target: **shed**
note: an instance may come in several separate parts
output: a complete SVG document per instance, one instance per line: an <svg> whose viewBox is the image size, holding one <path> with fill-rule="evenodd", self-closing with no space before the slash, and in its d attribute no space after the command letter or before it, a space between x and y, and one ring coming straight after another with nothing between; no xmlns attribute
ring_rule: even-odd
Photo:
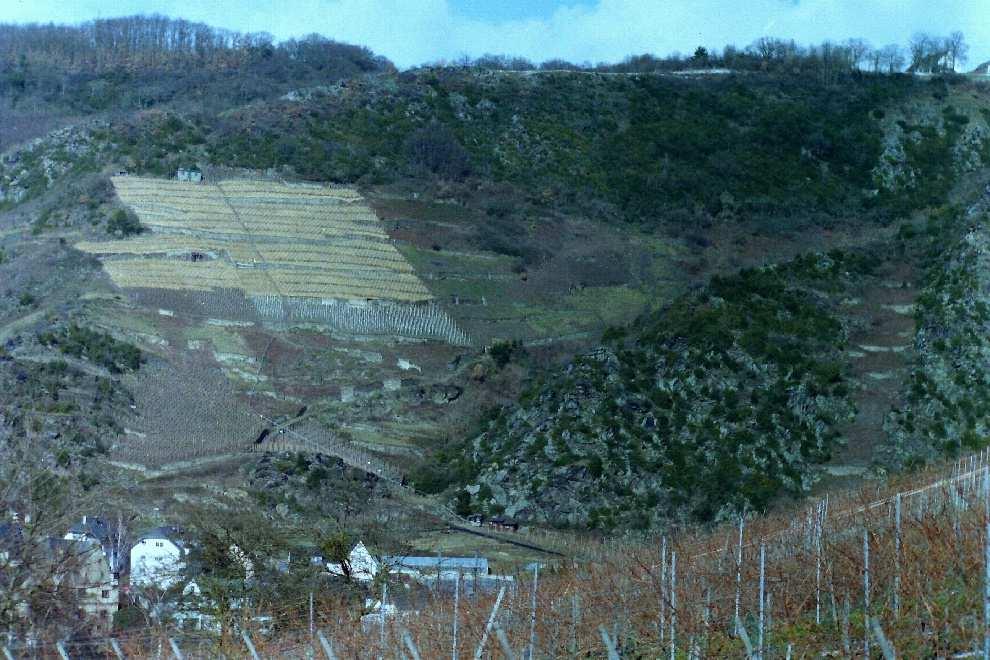
<svg viewBox="0 0 990 660"><path fill-rule="evenodd" d="M395 572L413 575L429 575L439 573L475 573L487 575L490 571L487 558L481 557L449 557L441 556L392 556L384 557L383 561Z"/></svg>
<svg viewBox="0 0 990 660"><path fill-rule="evenodd" d="M197 183L202 182L202 172L195 169L191 169L179 168L176 177L178 181L183 181Z"/></svg>

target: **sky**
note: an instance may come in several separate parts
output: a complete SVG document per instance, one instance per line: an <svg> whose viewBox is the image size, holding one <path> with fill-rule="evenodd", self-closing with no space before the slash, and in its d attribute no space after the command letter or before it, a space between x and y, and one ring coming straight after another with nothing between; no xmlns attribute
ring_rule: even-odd
<svg viewBox="0 0 990 660"><path fill-rule="evenodd" d="M631 54L650 53L665 55L676 51L691 54L698 45L720 49L728 43L742 48L761 36L792 38L803 44L861 36L877 47L892 43L904 44L918 30L942 35L958 29L964 32L970 45L970 67L990 59L990 0L112 0L0 0L0 22L42 22L75 23L99 17L159 13L244 32L269 32L279 40L317 32L331 38L368 47L403 67L490 53L522 56L537 62L556 57L579 62L618 61Z"/></svg>

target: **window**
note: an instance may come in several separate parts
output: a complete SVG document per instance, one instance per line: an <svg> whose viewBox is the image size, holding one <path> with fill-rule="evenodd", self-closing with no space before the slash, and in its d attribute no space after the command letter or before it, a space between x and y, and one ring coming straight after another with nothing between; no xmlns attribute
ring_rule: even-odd
<svg viewBox="0 0 990 660"><path fill-rule="evenodd" d="M155 546L156 547L160 548L164 547L164 543L160 541L156 541Z"/></svg>
<svg viewBox="0 0 990 660"><path fill-rule="evenodd" d="M101 598L106 599L110 598L110 591L108 590L102 590L101 593Z"/></svg>

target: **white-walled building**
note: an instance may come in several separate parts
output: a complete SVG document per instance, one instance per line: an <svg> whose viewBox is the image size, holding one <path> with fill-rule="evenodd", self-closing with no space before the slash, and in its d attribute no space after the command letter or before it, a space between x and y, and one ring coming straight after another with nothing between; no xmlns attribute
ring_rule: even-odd
<svg viewBox="0 0 990 660"><path fill-rule="evenodd" d="M185 570L189 547L181 540L178 529L167 527L159 527L140 535L130 550L130 583L132 587L156 587L162 590L167 590L180 581Z"/></svg>
<svg viewBox="0 0 990 660"><path fill-rule="evenodd" d="M380 569L380 564L371 554L362 542L358 542L350 552L345 566L338 563L326 563L328 572L335 575L348 576L355 580L366 582L372 582Z"/></svg>

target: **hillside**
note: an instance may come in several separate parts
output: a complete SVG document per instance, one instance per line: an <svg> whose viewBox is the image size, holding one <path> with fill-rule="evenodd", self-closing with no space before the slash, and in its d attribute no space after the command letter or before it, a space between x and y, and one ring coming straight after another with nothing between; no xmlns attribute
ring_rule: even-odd
<svg viewBox="0 0 990 660"><path fill-rule="evenodd" d="M749 361L768 374L796 369L795 382L837 360L840 335L857 332L858 322L840 309L842 300L880 287L866 272L789 291L787 279L827 253L839 247L856 260L883 253L906 214L944 202L958 176L981 166L988 132L979 89L955 80L890 77L851 78L835 88L777 74L702 81L661 75L490 72L468 69L428 69L368 75L212 113L176 104L60 130L6 154L0 173L10 229L31 224L30 242L10 233L8 269L26 284L12 296L5 320L39 332L60 331L72 323L92 326L148 352L154 383L136 371L131 386L147 408L117 421L140 439L160 413L156 387L173 393L205 369L230 385L210 388L221 408L285 419L304 406L309 421L373 450L413 456L416 483L434 492L476 470L471 462L437 480L485 415L519 395L536 398L540 387L557 388L553 367L592 346L601 332L643 315L625 339L642 355L614 345L620 381L711 319L698 311L721 293L688 293L714 275L725 275L711 287L737 287L761 300L759 277L783 278L771 286L809 306L806 321L847 328L812 349L797 335L793 352L810 351L809 362L795 363L750 345ZM347 238L347 262L290 243L303 234L259 233L243 223L271 219L272 207L254 193L230 192L196 201L159 178L195 162L225 191L239 179L350 182L381 220L379 241L400 273L369 266L367 247ZM788 468L759 485L743 481L701 503L681 499L691 484L662 485L634 495L660 518L685 510L704 520L743 506L765 507L780 493L802 494L813 484L807 467L834 455L856 405L841 395L790 430L815 428L796 457L780 458ZM345 301L358 293L407 278L421 302L436 301L428 318L336 322L358 308L290 312L269 319L239 312L238 296L289 295L294 288L314 296L313 275L319 274L323 299ZM56 239L101 256L109 276L77 281L85 296L37 289L21 264ZM458 337L450 345L369 339L363 328L397 324L439 324L436 339ZM231 212L162 226L159 204L191 218L220 204ZM667 454L643 460L641 451L608 441L623 463L688 460ZM478 350L499 342L521 342L504 367ZM726 386L719 356L697 384L712 393ZM491 436L494 454L479 450L474 465L486 465L518 441ZM46 348L21 334L14 355L43 360ZM242 447L257 435L254 423L234 424L228 443ZM672 415L682 443L693 447L703 429ZM728 335L744 334L747 308L721 318ZM538 491L542 480L522 469L509 492ZM700 336L694 351L729 350L723 339ZM153 233L123 236L127 214ZM298 274L324 257L338 264L304 276ZM110 186L104 173L120 169L132 172ZM783 399L765 410L772 419L789 408ZM780 275L763 264L795 259ZM163 59L161 66L182 68L182 53ZM251 240L239 243L217 233L232 229ZM601 525L619 524L604 505ZM610 409L596 422L610 425L617 412ZM181 298L204 287L204 301ZM493 505L522 511L503 497ZM272 182L250 184L273 195ZM144 180L149 191L127 192ZM794 300L774 300L792 312ZM733 272L757 268L737 281ZM569 522L587 525L586 512ZM677 385L676 397L695 398ZM709 422L722 425L720 407ZM787 454L792 437L775 450Z"/></svg>
<svg viewBox="0 0 990 660"><path fill-rule="evenodd" d="M976 172L964 210L950 206L916 215L893 232L877 231L870 243L849 252L812 253L779 265L716 278L699 293L687 294L628 325L605 332L605 345L533 384L520 398L519 405L494 416L481 435L464 444L460 506L561 525L645 528L680 519L712 520L749 510L764 511L777 497L807 494L823 474L830 479L905 467L984 446L982 339L980 242L985 232L985 172ZM912 180L897 195L947 204L956 178L972 166L967 153L986 158L985 136L970 153L968 135L987 136L986 128L947 104L941 114L915 99L892 125L916 134L902 145L885 136L887 154L901 148L907 159L889 182ZM914 286L922 290L917 296L916 326L899 319L914 309ZM910 124L926 116L939 122L929 128Z"/></svg>
<svg viewBox="0 0 990 660"><path fill-rule="evenodd" d="M47 474L65 517L95 508L144 528L182 520L210 540L221 533L258 563L363 538L382 553L484 553L508 572L557 552L573 559L609 535L711 530L729 520L780 510L843 486L879 485L891 475L986 447L985 258L990 165L990 89L966 77L867 74L856 69L821 77L812 58L792 68L751 66L716 76L677 76L665 70L495 70L479 66L429 67L400 72L365 49L314 38L284 43L167 20L122 19L58 33L44 27L0 29L0 102L11 118L0 134L0 450L12 474ZM260 599L298 601L304 578L291 571L250 593ZM524 525L517 538L469 529L464 515L505 515ZM8 497L11 509L38 506L24 489ZM179 169L203 175L203 181L177 180Z"/></svg>
<svg viewBox="0 0 990 660"><path fill-rule="evenodd" d="M608 333L613 340L522 395L520 408L501 417L473 446L473 462L481 467L479 505L495 504L512 517L606 528L618 526L650 527L678 509L705 521L742 509L764 510L775 493L805 494L810 488L808 465L827 461L835 444L835 426L853 415L842 351L847 347L849 324L835 302L854 293L853 284L871 275L875 254L845 254L836 251L714 280L703 292L686 296L659 311L639 319L631 328Z"/></svg>

